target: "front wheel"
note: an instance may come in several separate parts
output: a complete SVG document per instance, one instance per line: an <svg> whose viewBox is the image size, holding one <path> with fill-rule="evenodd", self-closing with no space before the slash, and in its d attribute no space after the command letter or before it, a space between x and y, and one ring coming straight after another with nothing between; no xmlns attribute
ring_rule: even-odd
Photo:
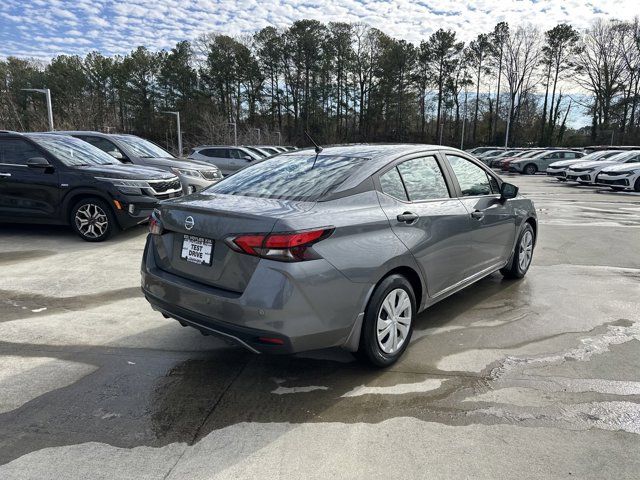
<svg viewBox="0 0 640 480"><path fill-rule="evenodd" d="M528 222L521 232L510 262L509 264L500 270L500 271L505 278L518 279L524 277L530 266L532 259L535 240L535 235L532 227Z"/></svg>
<svg viewBox="0 0 640 480"><path fill-rule="evenodd" d="M117 228L114 216L108 205L102 200L98 198L86 198L79 201L71 210L70 221L72 227L83 240L91 242L98 242L106 240L114 233Z"/></svg>
<svg viewBox="0 0 640 480"><path fill-rule="evenodd" d="M640 192L640 177L635 181L634 186L634 191L636 192Z"/></svg>
<svg viewBox="0 0 640 480"><path fill-rule="evenodd" d="M375 289L365 311L358 355L376 367L386 367L395 363L405 351L412 335L414 319L416 314L416 301L413 289L409 281L402 275L393 274L384 279Z"/></svg>

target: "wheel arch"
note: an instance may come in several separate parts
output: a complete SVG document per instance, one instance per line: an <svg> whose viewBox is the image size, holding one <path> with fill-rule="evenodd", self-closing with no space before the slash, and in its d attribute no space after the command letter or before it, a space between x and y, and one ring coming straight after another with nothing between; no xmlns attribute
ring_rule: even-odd
<svg viewBox="0 0 640 480"><path fill-rule="evenodd" d="M112 199L104 193L97 190L81 188L79 189L75 189L67 193L63 199L62 210L63 220L68 223L70 222L71 209L81 200L88 198L98 198L106 202L115 218L116 216L112 203Z"/></svg>
<svg viewBox="0 0 640 480"><path fill-rule="evenodd" d="M363 321L364 311L377 287L387 278L392 275L397 274L404 276L408 280L412 287L416 298L417 314L422 310L422 306L425 299L426 291L426 285L421 276L412 266L406 265L401 265L392 268L380 277L375 284L372 285L367 292L362 311L358 316L349 335L342 346L345 349L352 352L356 352L359 347Z"/></svg>

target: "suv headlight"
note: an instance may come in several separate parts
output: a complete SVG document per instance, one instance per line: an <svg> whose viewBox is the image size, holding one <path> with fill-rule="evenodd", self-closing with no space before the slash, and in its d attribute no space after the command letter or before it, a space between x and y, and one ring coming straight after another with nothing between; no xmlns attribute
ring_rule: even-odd
<svg viewBox="0 0 640 480"><path fill-rule="evenodd" d="M108 182L114 185L121 193L129 195L143 195L144 193L143 189L147 189L151 187L148 182L143 180L137 180L119 179L104 177L93 177L97 180Z"/></svg>
<svg viewBox="0 0 640 480"><path fill-rule="evenodd" d="M198 178L203 178L202 174L197 170L190 169L184 168L173 167L172 166L171 171L179 175L184 175L189 177Z"/></svg>

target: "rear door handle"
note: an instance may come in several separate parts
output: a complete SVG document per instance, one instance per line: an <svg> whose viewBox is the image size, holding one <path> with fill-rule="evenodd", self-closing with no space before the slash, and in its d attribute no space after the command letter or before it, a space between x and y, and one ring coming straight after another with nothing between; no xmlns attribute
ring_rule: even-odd
<svg viewBox="0 0 640 480"><path fill-rule="evenodd" d="M409 224L415 222L419 217L418 215L412 212L405 212L402 214L397 215L397 220L400 222L408 223Z"/></svg>
<svg viewBox="0 0 640 480"><path fill-rule="evenodd" d="M0 173L0 177L11 177L11 173Z"/></svg>
<svg viewBox="0 0 640 480"><path fill-rule="evenodd" d="M481 220L483 219L485 215L482 211L476 210L475 211L471 213L471 217L477 220Z"/></svg>

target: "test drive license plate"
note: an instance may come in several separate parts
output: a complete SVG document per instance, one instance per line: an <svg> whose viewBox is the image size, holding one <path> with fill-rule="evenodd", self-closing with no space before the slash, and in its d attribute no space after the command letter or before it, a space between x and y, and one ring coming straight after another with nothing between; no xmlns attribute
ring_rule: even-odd
<svg viewBox="0 0 640 480"><path fill-rule="evenodd" d="M184 235L181 254L181 258L189 262L202 265L211 265L211 260L213 248L213 240L189 235Z"/></svg>

